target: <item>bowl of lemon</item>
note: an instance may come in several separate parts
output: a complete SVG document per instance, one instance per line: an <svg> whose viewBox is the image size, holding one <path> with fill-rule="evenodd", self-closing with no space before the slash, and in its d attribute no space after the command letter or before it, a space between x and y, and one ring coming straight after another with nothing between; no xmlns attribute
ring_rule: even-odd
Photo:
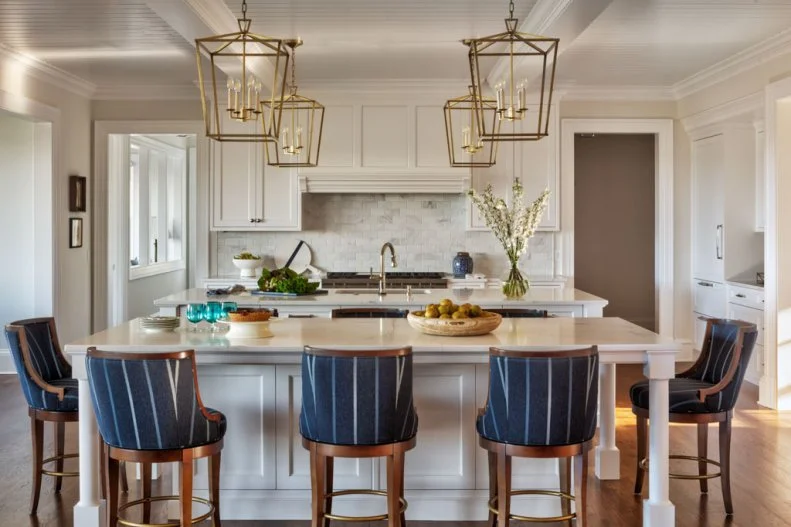
<svg viewBox="0 0 791 527"><path fill-rule="evenodd" d="M414 328L426 334L444 336L471 336L487 334L497 328L503 322L500 314L484 311L480 306L467 303L459 305L455 304L449 299L443 299L437 304L429 304L424 310L411 312L407 315L407 322Z"/></svg>

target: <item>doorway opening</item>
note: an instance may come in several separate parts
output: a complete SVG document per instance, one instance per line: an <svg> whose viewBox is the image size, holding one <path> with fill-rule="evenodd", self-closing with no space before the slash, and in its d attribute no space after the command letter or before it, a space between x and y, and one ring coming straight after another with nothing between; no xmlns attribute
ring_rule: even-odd
<svg viewBox="0 0 791 527"><path fill-rule="evenodd" d="M575 134L575 153L574 210L575 224L574 253L575 287L609 300L604 314L622 318L652 331L656 331L655 266L655 138L653 134L582 134Z"/></svg>

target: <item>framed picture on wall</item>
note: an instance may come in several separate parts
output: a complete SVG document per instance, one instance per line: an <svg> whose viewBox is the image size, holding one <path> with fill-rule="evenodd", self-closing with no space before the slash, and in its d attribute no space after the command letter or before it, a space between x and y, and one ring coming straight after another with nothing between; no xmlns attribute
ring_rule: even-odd
<svg viewBox="0 0 791 527"><path fill-rule="evenodd" d="M69 212L86 212L86 178L76 175L71 175L69 178Z"/></svg>
<svg viewBox="0 0 791 527"><path fill-rule="evenodd" d="M69 248L77 248L82 247L83 243L83 222L82 218L69 218Z"/></svg>

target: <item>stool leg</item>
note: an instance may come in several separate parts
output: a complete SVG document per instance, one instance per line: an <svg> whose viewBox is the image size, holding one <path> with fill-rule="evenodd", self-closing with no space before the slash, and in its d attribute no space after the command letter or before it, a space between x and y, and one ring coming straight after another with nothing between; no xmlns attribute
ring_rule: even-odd
<svg viewBox="0 0 791 527"><path fill-rule="evenodd" d="M180 463L180 527L191 527L192 523L192 504L193 482L193 459L191 450L184 450L182 454L182 459Z"/></svg>
<svg viewBox="0 0 791 527"><path fill-rule="evenodd" d="M214 507L213 523L213 527L221 527L220 512L220 479L221 453L219 452L211 457L209 467L209 474L210 478L209 482L210 488L210 498Z"/></svg>
<svg viewBox="0 0 791 527"><path fill-rule="evenodd" d="M128 479L126 466L126 462L120 462L119 468L121 481L121 491L125 493L129 491Z"/></svg>
<svg viewBox="0 0 791 527"><path fill-rule="evenodd" d="M733 510L730 485L730 455L731 433L731 419L732 415L730 411L725 421L720 422L719 427L719 439L721 472L721 483L724 506L727 515L733 515Z"/></svg>
<svg viewBox="0 0 791 527"><path fill-rule="evenodd" d="M571 494L571 463L569 458L558 458L558 464L560 484L560 492L567 494ZM561 515L566 516L571 514L571 504L569 500L561 497ZM568 520L568 526L573 527L573 520Z"/></svg>
<svg viewBox="0 0 791 527"><path fill-rule="evenodd" d="M490 502L493 498L498 496L497 481L497 454L490 451L488 454L489 482L489 496ZM488 517L487 527L496 527L497 523L497 517L490 509Z"/></svg>
<svg viewBox="0 0 791 527"><path fill-rule="evenodd" d="M64 456L65 429L65 422L54 422L55 438L56 456ZM62 484L63 476L56 476L55 481L55 492L58 493L62 490ZM56 461L56 472L63 472L64 466L64 460L61 458Z"/></svg>
<svg viewBox="0 0 791 527"><path fill-rule="evenodd" d="M698 433L698 457L704 459L708 457L708 423L700 423L697 425ZM707 476L707 463L704 461L698 461L699 476ZM706 494L708 491L708 481L705 479L700 479L700 492Z"/></svg>
<svg viewBox="0 0 791 527"><path fill-rule="evenodd" d="M109 455L109 448L105 446L102 450L102 457L104 458L105 472L105 477L104 486L106 490L106 505L107 527L116 527L118 518L118 496L119 474L119 464L118 460L112 459Z"/></svg>
<svg viewBox="0 0 791 527"><path fill-rule="evenodd" d="M30 509L30 514L35 515L37 511L41 488L43 452L43 422L31 416L32 461L33 468L32 477L32 483Z"/></svg>
<svg viewBox="0 0 791 527"><path fill-rule="evenodd" d="M387 491L388 527L401 527L400 501L399 496L401 493L401 480L403 477L404 455L402 452L397 452L387 457Z"/></svg>
<svg viewBox="0 0 791 527"><path fill-rule="evenodd" d="M588 524L586 515L587 509L587 486L588 464L588 450L584 448L582 453L574 457L574 474L576 527L584 527Z"/></svg>
<svg viewBox="0 0 791 527"><path fill-rule="evenodd" d="M636 416L637 442L637 458L636 475L634 491L635 494L641 494L642 492L645 471L640 464L643 459L647 459L647 445L648 423L648 419L641 416Z"/></svg>
<svg viewBox="0 0 791 527"><path fill-rule="evenodd" d="M510 509L511 487L511 456L502 453L497 455L497 472L498 510L497 527L510 527Z"/></svg>
<svg viewBox="0 0 791 527"><path fill-rule="evenodd" d="M324 466L326 458L318 453L315 444L311 444L310 453L312 502L311 503L311 527L322 527L324 524L324 501L325 497L324 484L324 474L325 476Z"/></svg>
<svg viewBox="0 0 791 527"><path fill-rule="evenodd" d="M141 472L142 494L143 499L147 499L151 497L152 477L152 463L141 463ZM150 523L151 515L151 502L145 501L143 504L143 523Z"/></svg>
<svg viewBox="0 0 791 527"><path fill-rule="evenodd" d="M332 513L332 496L328 496L333 490L334 466L334 458L330 456L324 458L324 490L325 496L323 513L330 514ZM330 527L330 518L323 518L323 527Z"/></svg>

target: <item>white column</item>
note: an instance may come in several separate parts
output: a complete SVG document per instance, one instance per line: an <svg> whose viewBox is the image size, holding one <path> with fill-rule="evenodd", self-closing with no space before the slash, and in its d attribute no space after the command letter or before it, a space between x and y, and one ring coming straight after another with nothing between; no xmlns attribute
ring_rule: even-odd
<svg viewBox="0 0 791 527"><path fill-rule="evenodd" d="M79 378L79 475L79 501L74 507L74 525L82 527L105 527L105 505L99 494L99 455L98 432L91 400L88 382L87 378ZM83 368L75 368L75 376L77 371L84 370ZM84 356L78 359L84 361Z"/></svg>
<svg viewBox="0 0 791 527"><path fill-rule="evenodd" d="M643 502L643 527L670 527L675 525L675 507L669 499L669 386L668 379L674 377L675 353L653 353L649 352L645 372L649 380L649 461L649 498Z"/></svg>
<svg viewBox="0 0 791 527"><path fill-rule="evenodd" d="M601 480L620 480L620 453L615 441L616 421L615 417L616 407L616 365L612 363L599 363L599 390L600 402L599 443L595 451L595 474Z"/></svg>

